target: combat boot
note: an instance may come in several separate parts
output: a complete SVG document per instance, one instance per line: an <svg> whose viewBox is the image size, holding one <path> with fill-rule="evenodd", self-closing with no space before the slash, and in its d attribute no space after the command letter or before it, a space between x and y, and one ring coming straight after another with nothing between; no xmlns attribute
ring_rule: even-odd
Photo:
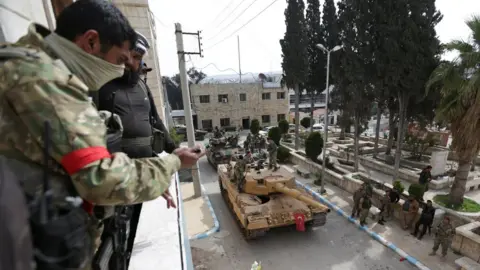
<svg viewBox="0 0 480 270"><path fill-rule="evenodd" d="M431 256L435 256L436 255L436 251L433 251L427 255Z"/></svg>

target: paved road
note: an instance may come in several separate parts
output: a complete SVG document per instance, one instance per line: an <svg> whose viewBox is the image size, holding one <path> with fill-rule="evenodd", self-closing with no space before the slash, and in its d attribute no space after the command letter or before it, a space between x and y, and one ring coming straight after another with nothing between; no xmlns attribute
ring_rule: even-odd
<svg viewBox="0 0 480 270"><path fill-rule="evenodd" d="M359 230L343 218L334 213L330 213L326 225L309 232L298 232L293 228L282 228L269 231L266 236L251 242L245 241L231 213L219 193L218 177L214 169L208 163L204 157L199 162L202 183L205 187L220 223L220 231L209 238L191 241L193 259L197 269L220 270L230 269L249 270L254 261L261 261L263 270L281 270L304 269L313 270L317 269L328 270L384 270L389 269L394 270L416 269L406 261L400 262L400 257L395 253L374 240L364 232Z"/></svg>

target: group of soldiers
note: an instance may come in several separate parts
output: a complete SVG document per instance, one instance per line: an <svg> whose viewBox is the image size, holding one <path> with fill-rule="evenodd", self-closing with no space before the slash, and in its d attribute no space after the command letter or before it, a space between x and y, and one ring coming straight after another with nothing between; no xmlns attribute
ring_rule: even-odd
<svg viewBox="0 0 480 270"><path fill-rule="evenodd" d="M249 166L255 162L255 159L252 154L251 150L246 150L246 156L240 155L237 160L234 167L234 171L233 180L237 185L239 191L243 190L243 186L245 179L245 173L248 172ZM270 138L271 137L267 138L268 142L267 149L269 157L268 160L268 169L274 171L278 170L277 161L277 151L278 147L274 141ZM257 161L263 163L264 160L260 159Z"/></svg>
<svg viewBox="0 0 480 270"><path fill-rule="evenodd" d="M428 200L418 218L418 213L420 206L415 197L411 196L402 205L402 224L404 229L413 229L411 234L421 240L427 231L431 231L432 224L434 219L435 209L432 204L432 201ZM366 220L368 216L372 203L373 188L370 184L364 182L359 189L354 192L353 197L354 203L351 218L359 217L359 221L361 226L367 225ZM455 230L450 221L449 217L445 216L442 221L437 226L435 230L435 234L433 250L429 255L434 256L441 245L442 251L442 260L444 260L453 238ZM400 198L398 191L394 189L386 191L384 195L380 200L381 206L378 224L383 225L386 219L393 217L394 209ZM422 226L422 229L418 235L420 226ZM414 228L411 227L416 220Z"/></svg>
<svg viewBox="0 0 480 270"><path fill-rule="evenodd" d="M264 137L261 136L257 134L255 135L253 135L249 133L247 136L246 140L244 142L244 149L249 150L254 153L254 152L259 151L262 149L265 149L266 143Z"/></svg>

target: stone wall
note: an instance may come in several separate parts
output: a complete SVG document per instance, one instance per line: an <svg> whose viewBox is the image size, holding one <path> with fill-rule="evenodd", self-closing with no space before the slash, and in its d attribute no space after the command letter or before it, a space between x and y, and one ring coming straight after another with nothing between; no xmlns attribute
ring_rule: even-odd
<svg viewBox="0 0 480 270"><path fill-rule="evenodd" d="M113 0L113 2L123 13L128 19L133 28L145 36L150 44L150 49L148 53L144 58L145 63L153 70L147 74L147 83L152 93L157 110L161 119L166 123L165 118L165 102L163 86L161 82L161 76L158 52L157 49L156 31L155 20L150 12L148 0Z"/></svg>
<svg viewBox="0 0 480 270"><path fill-rule="evenodd" d="M258 119L262 126L278 125L277 115L282 114L288 119L289 107L289 102L288 91L283 88L263 88L263 84L259 83L229 83L227 84L199 84L191 86L192 104L195 111L198 117L199 128L202 129L202 120L212 120L212 126L220 126L220 118L230 118L230 126L238 126L242 125L242 119ZM200 96L209 96L209 103L200 103ZM223 102L218 100L218 95L227 95L227 101ZM262 115L270 115L270 122L262 122ZM262 94L270 93L270 100L262 100ZM277 99L277 93L284 93L284 99ZM240 98L240 94L246 94L246 100L241 102Z"/></svg>

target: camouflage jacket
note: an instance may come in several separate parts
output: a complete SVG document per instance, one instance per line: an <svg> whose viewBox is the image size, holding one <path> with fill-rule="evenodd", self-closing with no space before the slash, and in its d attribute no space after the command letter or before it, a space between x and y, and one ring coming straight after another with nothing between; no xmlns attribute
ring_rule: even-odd
<svg viewBox="0 0 480 270"><path fill-rule="evenodd" d="M169 187L172 174L180 168L181 162L175 154L162 158L130 159L125 153L109 153L106 147L106 128L98 112L88 98L88 89L82 81L68 70L61 60L56 58L43 39L49 32L46 28L32 23L25 35L17 43L0 46L0 56L6 60L0 61L0 155L29 164L33 167L43 164L43 122L49 121L52 129L51 170L53 175L60 175L71 180L76 191L82 198L94 204L103 205L131 204L143 202L157 198ZM68 180L54 184L57 190L65 190Z"/></svg>
<svg viewBox="0 0 480 270"><path fill-rule="evenodd" d="M455 234L455 230L450 223L445 225L442 221L437 227L436 232L436 237L438 238L447 239L451 238Z"/></svg>
<svg viewBox="0 0 480 270"><path fill-rule="evenodd" d="M273 154L277 152L277 148L278 148L276 144L274 143L276 142L271 142L273 143L269 143L267 147L267 150L269 154Z"/></svg>

